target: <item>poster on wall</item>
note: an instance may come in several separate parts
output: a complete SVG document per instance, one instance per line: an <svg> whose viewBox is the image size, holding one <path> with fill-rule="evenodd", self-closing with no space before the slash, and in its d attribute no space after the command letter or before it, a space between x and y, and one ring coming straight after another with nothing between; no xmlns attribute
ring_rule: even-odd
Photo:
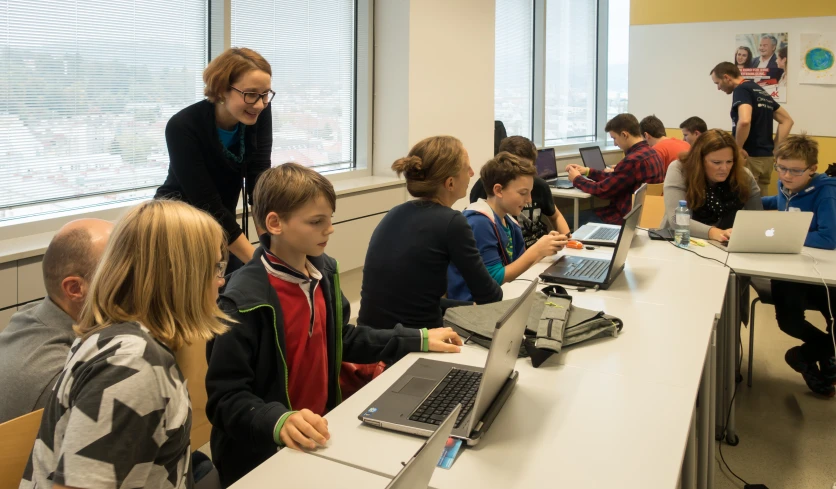
<svg viewBox="0 0 836 489"><path fill-rule="evenodd" d="M836 54L836 33L822 33L820 34L801 34L801 55L798 79L799 83L810 84L836 85Z"/></svg>
<svg viewBox="0 0 836 489"><path fill-rule="evenodd" d="M734 57L734 62L740 70L743 77L756 82L778 102L786 102L787 92L787 59L788 33L755 33L753 34L737 34L736 39L736 47Z"/></svg>

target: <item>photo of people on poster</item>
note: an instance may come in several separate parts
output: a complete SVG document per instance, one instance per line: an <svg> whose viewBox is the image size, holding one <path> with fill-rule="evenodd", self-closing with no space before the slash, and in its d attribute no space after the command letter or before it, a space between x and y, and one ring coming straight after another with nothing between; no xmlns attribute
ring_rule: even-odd
<svg viewBox="0 0 836 489"><path fill-rule="evenodd" d="M787 63L788 33L755 33L753 34L737 34L736 39L736 47L734 53L734 62L740 70L743 77L756 82L778 102L786 102L787 88Z"/></svg>

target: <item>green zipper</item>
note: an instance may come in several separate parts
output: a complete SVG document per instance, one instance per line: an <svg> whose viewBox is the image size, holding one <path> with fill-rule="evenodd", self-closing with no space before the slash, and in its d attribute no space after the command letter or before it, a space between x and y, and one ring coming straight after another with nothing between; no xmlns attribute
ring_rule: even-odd
<svg viewBox="0 0 836 489"><path fill-rule="evenodd" d="M339 264L335 259L336 265L336 272L334 276L334 285L336 310L335 317L336 321L335 326L336 336L335 340L336 344L336 350L335 354L336 362L336 405L340 404L342 400L341 390L339 381L341 368L343 348L342 341L343 316L342 297L340 285L339 270Z"/></svg>
<svg viewBox="0 0 836 489"><path fill-rule="evenodd" d="M288 378L288 370L284 355L280 346L276 323L276 313L274 308L268 304L264 304L245 310L239 310L239 313L243 314L248 313L257 309L264 307L270 308L273 314L273 320L274 334L277 348L280 354L284 369L285 385L287 405L289 411L293 410L291 405L288 387L289 383Z"/></svg>

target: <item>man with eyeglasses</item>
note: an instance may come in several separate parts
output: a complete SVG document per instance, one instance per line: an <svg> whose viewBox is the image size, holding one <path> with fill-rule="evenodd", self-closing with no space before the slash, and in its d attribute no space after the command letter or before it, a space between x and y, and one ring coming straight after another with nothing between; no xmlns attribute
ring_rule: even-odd
<svg viewBox="0 0 836 489"><path fill-rule="evenodd" d="M831 305L836 306L836 291L826 289L823 285L794 283L777 280L772 280L772 291L779 327L789 335L802 340L803 344L786 351L785 360L792 368L801 374L810 390L821 397L830 398L836 396L836 360L834 356L834 339L832 335ZM794 135L787 138L777 149L775 169L779 176L778 195L762 198L764 210L813 212L813 218L805 242L805 246L830 250L836 249L836 179L817 173L818 144L811 138L805 135ZM817 310L824 316L828 327L825 333L805 320L805 310Z"/></svg>
<svg viewBox="0 0 836 489"><path fill-rule="evenodd" d="M786 109L782 107L762 88L755 82L743 78L735 63L721 62L709 73L718 90L733 96L731 112L732 132L747 161L746 165L756 179L762 195L766 195L771 182L774 150L788 135L793 125L793 121ZM773 142L773 120L778 122L777 131Z"/></svg>
<svg viewBox="0 0 836 489"><path fill-rule="evenodd" d="M230 255L229 271L233 271L252 258L254 249L248 237L248 204L252 205L252 192L260 175L271 166L272 140L272 119L270 103L275 93L271 88L271 66L261 55L247 48L230 48L209 63L203 74L205 99L185 108L173 116L167 124L165 132L170 161L167 179L157 190L155 198L171 198L181 200L210 213L222 226L227 236ZM244 202L241 224L236 221L238 201Z"/></svg>

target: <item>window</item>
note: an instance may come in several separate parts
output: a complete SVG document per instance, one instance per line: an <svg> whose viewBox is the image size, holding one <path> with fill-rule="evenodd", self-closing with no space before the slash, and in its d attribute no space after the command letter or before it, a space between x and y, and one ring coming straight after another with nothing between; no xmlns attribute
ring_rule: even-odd
<svg viewBox="0 0 836 489"><path fill-rule="evenodd" d="M163 129L172 114L202 98L202 73L207 57L207 8L205 0L146 0L142 2L119 0L0 0L0 115L0 177L3 187L0 197L0 219L38 214L51 202L62 201L57 207L77 207L126 198L107 194L146 187L154 188L164 181L169 164Z"/></svg>
<svg viewBox="0 0 836 489"><path fill-rule="evenodd" d="M596 135L596 89L597 9L595 0L554 0L546 2L545 79L545 145L561 145L594 140Z"/></svg>
<svg viewBox="0 0 836 489"><path fill-rule="evenodd" d="M495 57L495 119L503 122L509 135L522 135L530 138L532 134L533 47L534 30L533 17L534 8L533 0L496 0Z"/></svg>
<svg viewBox="0 0 836 489"><path fill-rule="evenodd" d="M270 62L273 71L272 84L276 95L272 103L273 127L273 165L294 161L323 171L354 168L355 106L355 0L232 0L231 19L231 42L233 46L244 46L256 50Z"/></svg>
<svg viewBox="0 0 836 489"><path fill-rule="evenodd" d="M607 120L620 113L628 112L628 71L630 0L609 0L608 22L607 91Z"/></svg>
<svg viewBox="0 0 836 489"><path fill-rule="evenodd" d="M603 145L609 140L603 129L608 119L627 110L627 85L630 0L496 0L496 90L495 111L497 119L503 120L509 133L530 136L538 146L586 145L591 142Z"/></svg>

